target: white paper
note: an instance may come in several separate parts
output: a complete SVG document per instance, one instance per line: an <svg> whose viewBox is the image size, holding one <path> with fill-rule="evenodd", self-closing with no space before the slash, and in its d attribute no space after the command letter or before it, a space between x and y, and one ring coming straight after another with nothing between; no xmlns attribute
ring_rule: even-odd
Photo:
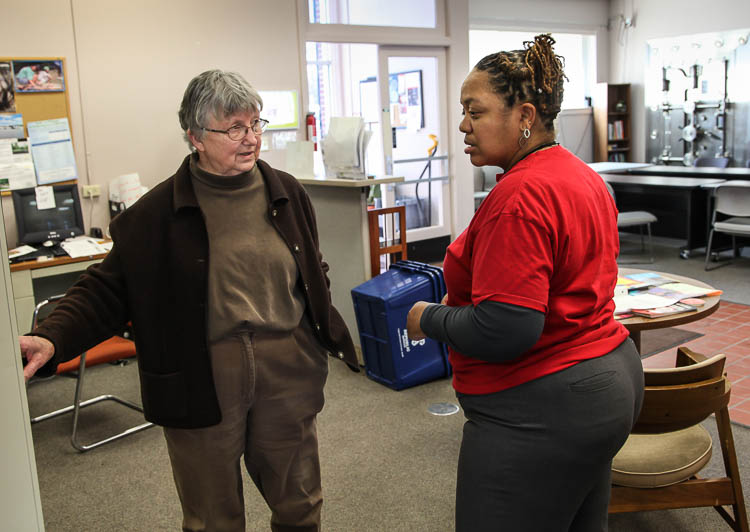
<svg viewBox="0 0 750 532"><path fill-rule="evenodd" d="M53 188L50 186L40 186L35 189L36 202L36 206L37 210L42 210L55 208L56 206Z"/></svg>
<svg viewBox="0 0 750 532"><path fill-rule="evenodd" d="M128 208L140 198L142 194L142 188L138 173L132 173L119 176L118 179L118 183L120 202L124 203L126 208Z"/></svg>
<svg viewBox="0 0 750 532"><path fill-rule="evenodd" d="M33 159L36 171L37 183L41 185L62 181L77 179L77 172L70 131L67 118L56 119L33 122L27 124Z"/></svg>
<svg viewBox="0 0 750 532"><path fill-rule="evenodd" d="M37 249L28 245L22 245L12 249L8 251L8 255L9 259L13 259L13 258L21 256L26 255L35 251Z"/></svg>
<svg viewBox="0 0 750 532"><path fill-rule="evenodd" d="M313 141L295 141L286 143L286 171L297 178L314 178Z"/></svg>
<svg viewBox="0 0 750 532"><path fill-rule="evenodd" d="M644 293L645 294L615 296L614 299L616 307L614 314L629 313L632 309L650 309L668 306L677 302L682 298L670 298Z"/></svg>
<svg viewBox="0 0 750 532"><path fill-rule="evenodd" d="M97 255L102 254L108 251L93 238L86 236L80 236L74 238L65 240L60 244L69 256L73 258Z"/></svg>
<svg viewBox="0 0 750 532"><path fill-rule="evenodd" d="M36 186L36 180L33 163L29 149L28 141L24 139L4 139L0 138L0 190L12 190L24 188L30 188Z"/></svg>

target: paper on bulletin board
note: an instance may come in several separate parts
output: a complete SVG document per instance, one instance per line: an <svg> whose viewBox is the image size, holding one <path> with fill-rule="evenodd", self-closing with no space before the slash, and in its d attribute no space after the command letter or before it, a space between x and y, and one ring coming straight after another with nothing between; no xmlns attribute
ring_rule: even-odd
<svg viewBox="0 0 750 532"><path fill-rule="evenodd" d="M299 115L298 96L296 90L281 90L277 91L258 91L263 101L262 119L270 120L267 129L271 130L292 129L297 129L299 126Z"/></svg>
<svg viewBox="0 0 750 532"><path fill-rule="evenodd" d="M26 188L30 188L36 186L36 181L33 162L29 152L28 141L24 139L6 138L0 138L0 190L12 190Z"/></svg>
<svg viewBox="0 0 750 532"><path fill-rule="evenodd" d="M37 210L43 210L52 209L56 207L54 192L52 186L40 186L35 189L36 206Z"/></svg>
<svg viewBox="0 0 750 532"><path fill-rule="evenodd" d="M12 114L0 114L0 138L25 138L22 114L20 113L14 113Z"/></svg>
<svg viewBox="0 0 750 532"><path fill-rule="evenodd" d="M62 181L77 179L77 171L72 143L72 139L67 118L61 118L27 123L31 151L36 171L37 183L41 185Z"/></svg>

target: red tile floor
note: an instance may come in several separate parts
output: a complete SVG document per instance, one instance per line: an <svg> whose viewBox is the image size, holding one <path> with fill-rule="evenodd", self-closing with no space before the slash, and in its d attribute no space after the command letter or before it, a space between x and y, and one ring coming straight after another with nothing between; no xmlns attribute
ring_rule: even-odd
<svg viewBox="0 0 750 532"><path fill-rule="evenodd" d="M711 356L722 352L727 357L725 370L732 385L732 389L729 410L731 421L750 427L750 306L730 302L722 300L719 309L711 315L701 320L679 326L680 329L692 331L703 334L703 336L683 344L697 352ZM644 367L666 367L674 365L675 347L651 356L643 360Z"/></svg>

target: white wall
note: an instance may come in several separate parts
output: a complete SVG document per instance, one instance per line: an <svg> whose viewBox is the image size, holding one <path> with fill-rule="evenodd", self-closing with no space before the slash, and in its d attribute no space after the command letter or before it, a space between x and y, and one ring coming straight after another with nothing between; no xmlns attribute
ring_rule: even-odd
<svg viewBox="0 0 750 532"><path fill-rule="evenodd" d="M104 196L96 200L84 200L84 215L87 226L106 227L109 220L106 195L108 182L122 173L138 172L144 185L151 187L171 175L188 152L177 118L177 111L186 85L193 76L207 69L218 68L240 72L260 90L289 89L301 91L295 0L222 0L216 3L193 0L137 0L115 3L92 0L26 0L3 9L3 29L0 33L0 48L5 56L62 56L66 58L67 86L71 108L71 123L79 172L79 184L92 183L101 184ZM3 199L9 245L16 245L16 231L10 199ZM262 156L271 164L283 163L283 153L270 151ZM46 29L28 34L29 27Z"/></svg>
<svg viewBox="0 0 750 532"><path fill-rule="evenodd" d="M709 3L699 0L611 0L609 15L614 24L610 36L611 58L608 82L617 83L631 83L631 100L634 161L645 161L646 126L645 122L644 81L645 72L643 67L647 59L647 40L659 38L745 28L750 26L750 2L746 0L715 0ZM630 29L623 30L617 23L621 15L626 18L633 18L634 24Z"/></svg>

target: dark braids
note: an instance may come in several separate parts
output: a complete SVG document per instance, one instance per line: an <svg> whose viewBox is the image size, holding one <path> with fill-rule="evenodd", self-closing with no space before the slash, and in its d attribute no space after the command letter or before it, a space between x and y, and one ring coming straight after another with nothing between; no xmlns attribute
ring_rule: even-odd
<svg viewBox="0 0 750 532"><path fill-rule="evenodd" d="M555 41L549 34L536 35L533 42L529 41L523 42L525 49L491 54L479 61L474 68L479 71L486 71L490 78L490 83L494 91L505 99L507 105L512 107L517 102L530 102L537 108L541 121L548 131L553 129L553 121L559 112L563 94L563 79L567 79L564 73L564 58L555 54L553 48Z"/></svg>

